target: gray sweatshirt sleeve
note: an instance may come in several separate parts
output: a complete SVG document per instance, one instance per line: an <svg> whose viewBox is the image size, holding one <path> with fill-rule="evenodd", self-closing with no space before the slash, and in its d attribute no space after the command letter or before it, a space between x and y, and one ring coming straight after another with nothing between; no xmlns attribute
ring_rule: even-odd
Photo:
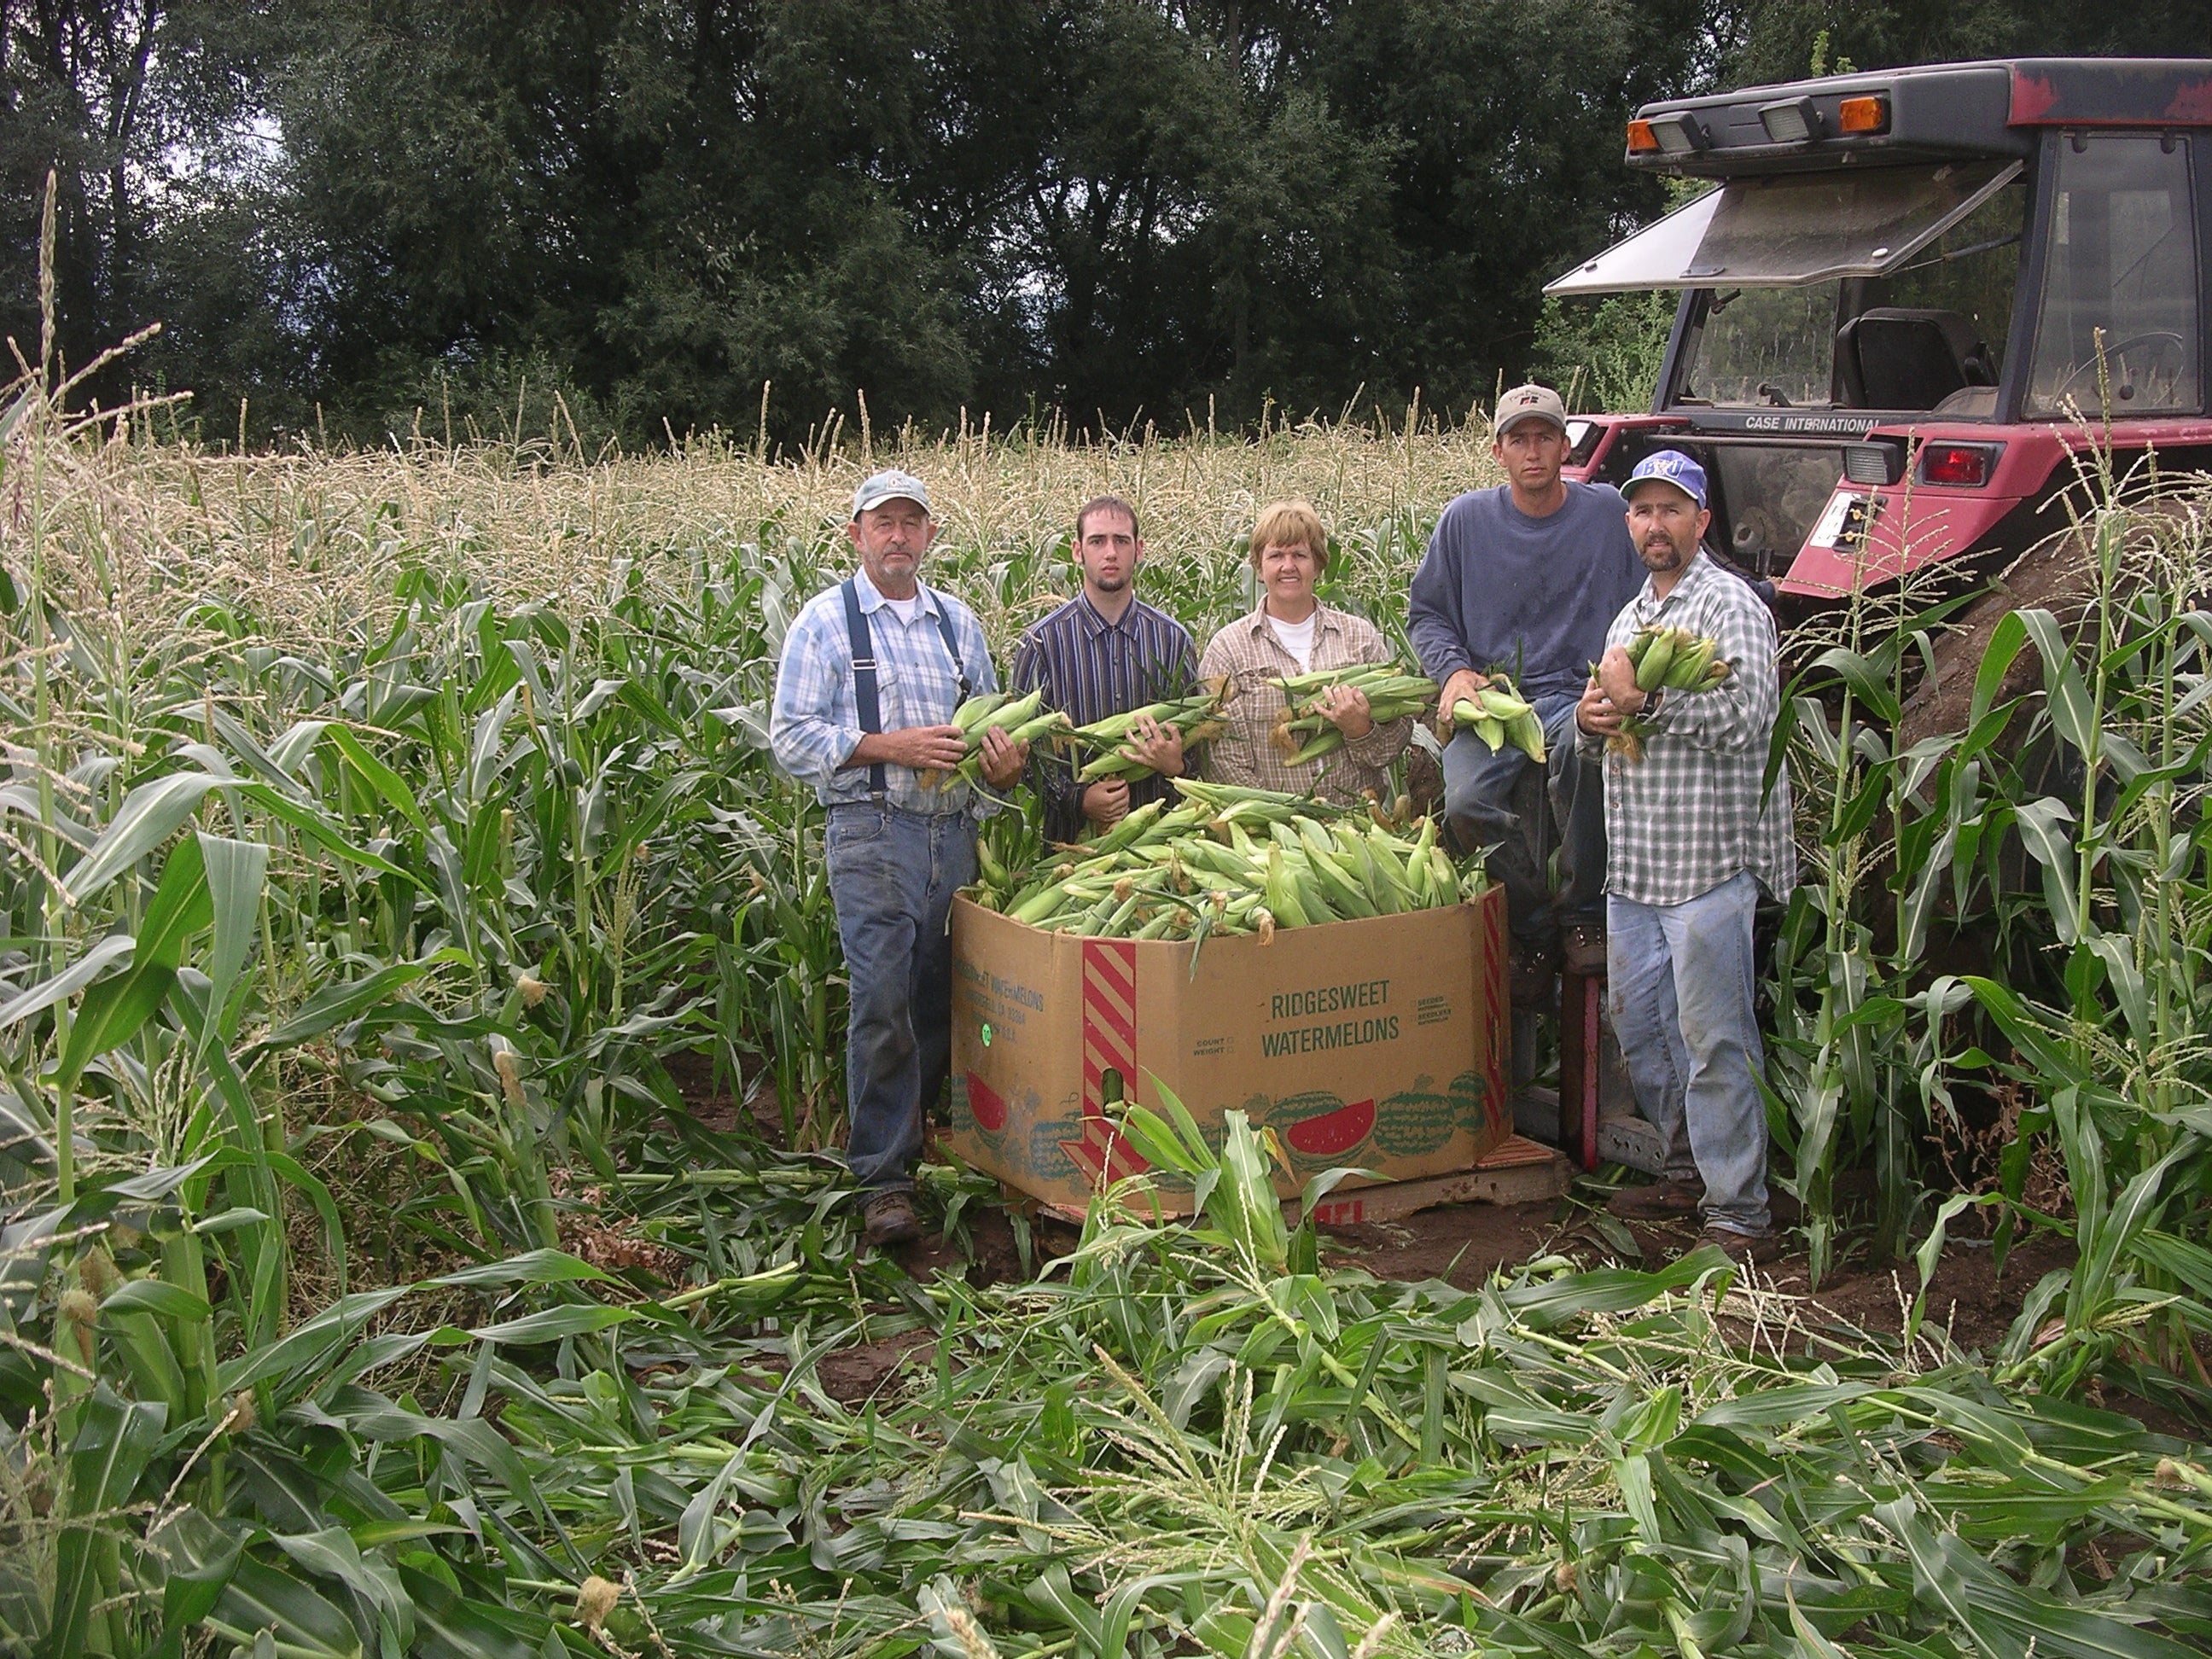
<svg viewBox="0 0 2212 1659"><path fill-rule="evenodd" d="M1437 526L1410 586L1407 633L1423 672L1441 684L1457 671L1474 666L1467 650L1462 623L1462 551L1454 517L1448 509Z"/></svg>

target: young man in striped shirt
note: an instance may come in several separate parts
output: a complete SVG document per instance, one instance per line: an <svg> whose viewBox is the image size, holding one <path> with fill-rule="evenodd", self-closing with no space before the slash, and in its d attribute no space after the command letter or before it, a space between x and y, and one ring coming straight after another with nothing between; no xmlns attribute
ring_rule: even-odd
<svg viewBox="0 0 2212 1659"><path fill-rule="evenodd" d="M1019 644L1010 679L1017 696L1042 687L1047 707L1064 712L1077 726L1190 692L1197 682L1193 638L1179 622L1135 598L1135 580L1145 551L1133 507L1120 498L1104 495L1088 503L1077 516L1074 548L1082 569L1082 592L1030 628ZM1171 779L1184 773L1189 762L1178 729L1147 718L1135 722L1122 752L1153 769L1154 775L1133 782L1118 778L1083 784L1071 759L1041 748L1030 757L1030 775L1042 801L1045 835L1054 841L1074 842L1090 829L1109 829L1134 808L1172 793Z"/></svg>

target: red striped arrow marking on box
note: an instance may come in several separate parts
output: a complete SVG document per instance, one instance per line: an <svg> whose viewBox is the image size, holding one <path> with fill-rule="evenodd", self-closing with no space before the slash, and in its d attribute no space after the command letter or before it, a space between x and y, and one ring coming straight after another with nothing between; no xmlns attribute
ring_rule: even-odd
<svg viewBox="0 0 2212 1659"><path fill-rule="evenodd" d="M1082 1132L1079 1139L1060 1143L1063 1150L1094 1184L1111 1183L1148 1168L1103 1111L1102 1083L1109 1068L1121 1077L1125 1097L1133 1097L1136 1065L1136 953L1134 941L1086 940L1083 942L1081 1018L1083 1050Z"/></svg>

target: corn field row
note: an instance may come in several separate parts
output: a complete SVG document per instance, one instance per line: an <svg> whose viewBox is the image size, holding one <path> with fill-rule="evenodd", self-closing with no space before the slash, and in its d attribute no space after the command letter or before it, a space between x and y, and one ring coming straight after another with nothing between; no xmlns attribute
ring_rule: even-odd
<svg viewBox="0 0 2212 1659"><path fill-rule="evenodd" d="M2212 1478L2204 1449L2096 1406L2106 1387L2204 1418L2212 1297L2203 990L2208 656L2202 497L2084 521L2101 563L2087 619L2024 614L1993 641L1966 730L1893 741L1931 615L1863 605L1800 678L1777 762L1796 766L1812 864L1777 951L1773 1127L1820 1267L1844 1248L1899 1255L1908 1291L1967 1215L2071 1235L2077 1266L2036 1287L1998 1350L1964 1352L1921 1306L1902 1338L1829 1328L1708 1254L1655 1271L1542 1258L1471 1291L1323 1267L1311 1227L1285 1227L1256 1139L1233 1122L1218 1151L1170 1118L1136 1123L1155 1162L1192 1180L1206 1214L1188 1229L1094 1213L1077 1249L1018 1285L921 1282L857 1249L836 1164L695 1116L669 1063L698 1054L794 1149L835 1142L842 984L814 808L765 764L762 714L785 621L840 562L834 531L860 443L783 459L707 452L597 465L517 448L224 461L150 441L148 417L86 419L33 374L0 414L0 1650L35 1654L1022 1656L1784 1655L2170 1659L2212 1641ZM1004 643L1072 582L1063 522L1084 495L1117 485L1150 517L1147 591L1201 633L1251 605L1237 529L1261 500L1303 489L1337 526L1336 599L1400 633L1404 581L1443 501L1486 475L1473 441L1405 423L1074 447L1034 434L876 441L953 502L936 569ZM904 1347L906 1379L854 1408L823 1377L856 1346ZM1988 1165L1956 1180L1935 1154L1994 1102L2013 1115ZM937 1166L924 1182L956 1242L995 1189ZM1838 1199L1837 1176L1867 1170L1879 1199L1863 1219Z"/></svg>

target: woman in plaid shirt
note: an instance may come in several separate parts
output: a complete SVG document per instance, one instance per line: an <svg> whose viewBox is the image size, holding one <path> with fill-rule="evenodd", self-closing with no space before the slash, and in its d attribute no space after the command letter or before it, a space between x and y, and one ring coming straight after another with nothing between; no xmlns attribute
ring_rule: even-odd
<svg viewBox="0 0 2212 1659"><path fill-rule="evenodd" d="M1236 690L1224 712L1229 729L1206 748L1206 770L1215 781L1320 797L1347 805L1386 788L1388 769L1410 738L1411 717L1378 725L1372 720L1365 694L1340 685L1325 692L1321 711L1346 734L1345 747L1319 761L1293 766L1274 745L1271 732L1286 706L1283 692L1270 681L1316 670L1389 663L1395 656L1376 629L1364 619L1317 603L1314 589L1329 559L1326 532L1314 508L1300 500L1273 503L1261 512L1250 538L1250 561L1265 592L1261 607L1218 631L1204 653L1200 675L1233 677Z"/></svg>

